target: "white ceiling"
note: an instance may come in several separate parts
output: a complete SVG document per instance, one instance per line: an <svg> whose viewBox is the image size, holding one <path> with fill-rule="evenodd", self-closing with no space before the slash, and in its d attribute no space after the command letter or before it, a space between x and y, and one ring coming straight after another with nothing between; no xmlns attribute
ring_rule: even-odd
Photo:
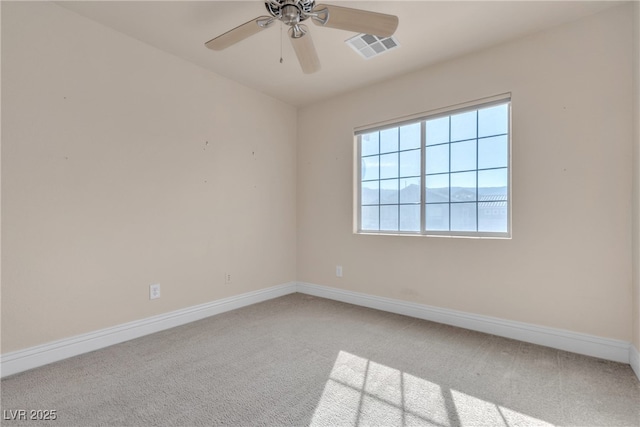
<svg viewBox="0 0 640 427"><path fill-rule="evenodd" d="M282 30L282 54L284 61L280 64L281 46L281 29L279 24L217 53L204 47L204 43L217 35L259 16L268 15L263 1L258 0L230 1L61 1L57 4L155 47L293 105L301 106L473 51L495 45L616 6L620 2L572 1L344 1L327 0L327 3L398 15L399 27L395 34L401 47L366 61L343 42L355 33L308 24L322 65L320 72L309 75L303 74L287 37L286 28Z"/></svg>

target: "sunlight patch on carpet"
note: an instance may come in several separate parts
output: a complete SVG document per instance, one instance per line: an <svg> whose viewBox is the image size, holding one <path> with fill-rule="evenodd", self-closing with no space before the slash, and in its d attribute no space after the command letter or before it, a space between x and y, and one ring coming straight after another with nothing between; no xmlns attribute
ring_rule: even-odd
<svg viewBox="0 0 640 427"><path fill-rule="evenodd" d="M504 426L508 427L513 426L553 426L541 420L479 398L454 390L451 391L458 415L463 426L478 425L480 419L483 425L500 426Z"/></svg>
<svg viewBox="0 0 640 427"><path fill-rule="evenodd" d="M546 426L551 425L541 420L462 392L442 387L437 384L390 367L344 351L340 351L335 362L311 421L311 426L344 425L356 426L369 425L401 426L416 425L447 427L455 425L470 426L485 425L510 427L524 425Z"/></svg>

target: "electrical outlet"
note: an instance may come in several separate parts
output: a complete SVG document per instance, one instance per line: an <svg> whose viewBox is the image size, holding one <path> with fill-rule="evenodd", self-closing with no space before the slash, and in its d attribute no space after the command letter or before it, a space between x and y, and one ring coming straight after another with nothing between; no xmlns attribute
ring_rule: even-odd
<svg viewBox="0 0 640 427"><path fill-rule="evenodd" d="M160 298L161 295L160 290L160 284L151 284L149 288L149 299L151 300L155 299Z"/></svg>
<svg viewBox="0 0 640 427"><path fill-rule="evenodd" d="M232 283L232 274L230 273L225 273L225 284L229 284Z"/></svg>
<svg viewBox="0 0 640 427"><path fill-rule="evenodd" d="M343 275L343 270L341 265L337 265L336 268L336 277L342 277Z"/></svg>

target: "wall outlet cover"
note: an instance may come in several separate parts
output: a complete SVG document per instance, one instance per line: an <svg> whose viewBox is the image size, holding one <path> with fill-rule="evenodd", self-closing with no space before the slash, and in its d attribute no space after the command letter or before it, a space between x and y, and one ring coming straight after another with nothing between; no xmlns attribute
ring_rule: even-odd
<svg viewBox="0 0 640 427"><path fill-rule="evenodd" d="M160 284L151 284L149 288L149 299L151 300L155 299L160 298L161 295L160 290Z"/></svg>

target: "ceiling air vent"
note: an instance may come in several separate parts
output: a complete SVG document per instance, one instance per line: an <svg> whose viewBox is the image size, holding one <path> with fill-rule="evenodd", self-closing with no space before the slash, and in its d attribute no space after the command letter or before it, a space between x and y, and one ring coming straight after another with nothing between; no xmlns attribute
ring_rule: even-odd
<svg viewBox="0 0 640 427"><path fill-rule="evenodd" d="M389 50L399 47L399 43L393 36L385 38L381 38L370 34L359 34L345 41L346 43L362 56L367 59L377 56Z"/></svg>

